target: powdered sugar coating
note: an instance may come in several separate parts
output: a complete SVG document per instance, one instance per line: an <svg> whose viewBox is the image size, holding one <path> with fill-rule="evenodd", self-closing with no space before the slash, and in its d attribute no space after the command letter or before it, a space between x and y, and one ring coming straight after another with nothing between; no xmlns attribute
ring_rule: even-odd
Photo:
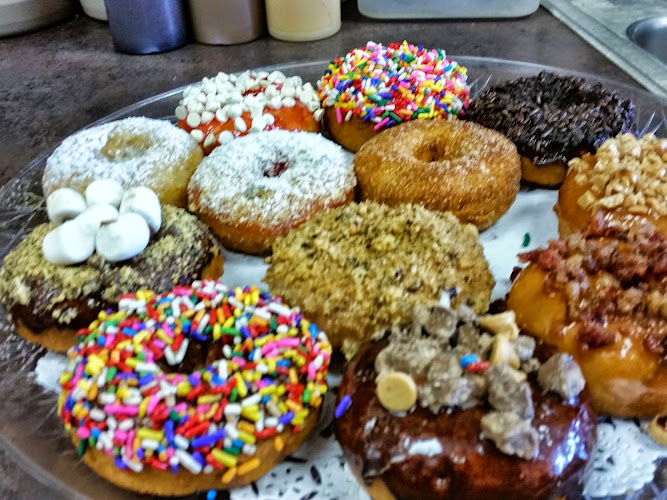
<svg viewBox="0 0 667 500"><path fill-rule="evenodd" d="M293 220L300 220L315 206L326 207L343 201L356 184L351 157L339 146L318 134L277 130L273 130L239 138L214 150L198 167L189 184L190 209L195 212L206 211L216 214L221 221L256 224L262 227L270 227ZM266 176L280 165L287 169L275 176Z"/></svg>
<svg viewBox="0 0 667 500"><path fill-rule="evenodd" d="M132 117L126 119L115 121L80 131L64 140L47 160L43 178L43 188L45 197L60 186L86 186L91 180L101 179L116 180L126 189L142 184L158 192L162 179L181 174L182 170L198 147L188 133L176 127L167 121L140 117ZM126 136L147 135L151 144L142 154L119 161L114 161L104 156L101 151L109 139L118 133Z"/></svg>

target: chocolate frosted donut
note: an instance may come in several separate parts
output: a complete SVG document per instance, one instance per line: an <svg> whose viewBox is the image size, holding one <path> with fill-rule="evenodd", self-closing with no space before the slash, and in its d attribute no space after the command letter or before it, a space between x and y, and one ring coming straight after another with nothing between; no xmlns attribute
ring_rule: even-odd
<svg viewBox="0 0 667 500"><path fill-rule="evenodd" d="M514 142L523 158L523 180L544 185L561 184L565 177L567 160L585 153L593 153L597 147L610 137L635 130L635 115L633 103L620 97L599 83L594 84L583 79L542 72L534 77L526 77L492 86L471 101L467 118L484 126L498 130Z"/></svg>
<svg viewBox="0 0 667 500"><path fill-rule="evenodd" d="M98 311L115 305L122 294L134 290L146 288L162 291L169 290L175 285L188 283L201 277L219 277L222 273L222 261L217 243L204 224L182 209L164 204L162 208L162 226L142 253L132 259L116 263L107 262L99 254L95 254L82 264L74 266L51 265L42 255L42 242L46 234L53 228L53 224L42 224L23 240L16 249L6 256L0 272L0 300L16 325L19 333L29 341L39 343L52 350L65 351L74 344L76 330L86 326L97 317Z"/></svg>
<svg viewBox="0 0 667 500"><path fill-rule="evenodd" d="M340 386L341 401L335 426L336 434L351 468L374 499L544 499L557 492L562 493L588 461L595 440L596 418L588 403L580 370L567 354L551 354L540 344L533 355L535 343L527 337L516 336L510 341L517 325L505 321L512 313L476 318L468 311L453 312L433 305L431 311L415 309L415 322L373 343L349 364ZM388 411L386 402L396 403L399 383L394 383L392 392L380 389L383 378L395 377L397 372L414 379L419 401L404 412ZM490 325L497 330L493 337L483 330Z"/></svg>

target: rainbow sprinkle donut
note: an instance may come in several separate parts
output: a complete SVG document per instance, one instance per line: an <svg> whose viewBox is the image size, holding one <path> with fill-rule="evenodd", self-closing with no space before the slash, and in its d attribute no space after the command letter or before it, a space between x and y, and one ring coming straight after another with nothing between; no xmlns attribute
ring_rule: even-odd
<svg viewBox="0 0 667 500"><path fill-rule="evenodd" d="M160 495L180 495L202 490L243 485L257 479L299 446L315 424L327 385L325 379L332 351L326 335L303 318L298 309L293 309L255 287L229 289L217 281L207 280L160 295L146 290L120 297L118 311L101 311L98 320L79 332L81 342L69 351L70 364L60 377L61 391L58 412L85 462L103 477L129 490Z"/></svg>
<svg viewBox="0 0 667 500"><path fill-rule="evenodd" d="M318 94L324 108L333 110L326 124L333 133L331 123L342 125L356 117L366 122L375 132L402 122L416 119L451 118L464 115L469 103L469 87L467 83L467 69L447 57L442 49L429 49L408 43L383 45L369 42L365 47L355 49L341 58L334 59L329 65L324 76L318 82Z"/></svg>

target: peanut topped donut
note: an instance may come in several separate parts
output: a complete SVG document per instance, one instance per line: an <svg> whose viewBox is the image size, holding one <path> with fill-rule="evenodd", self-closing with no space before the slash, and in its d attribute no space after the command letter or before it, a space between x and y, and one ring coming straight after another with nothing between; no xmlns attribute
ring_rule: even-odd
<svg viewBox="0 0 667 500"><path fill-rule="evenodd" d="M253 254L267 254L275 238L308 220L320 212L345 204L353 199L356 181L350 156L337 145L318 134L273 130L240 138L217 149L204 160L191 179L189 187L190 208L221 238L224 246L230 249Z"/></svg>
<svg viewBox="0 0 667 500"><path fill-rule="evenodd" d="M430 211L414 204L391 207L371 202L345 206L319 215L276 241L265 279L271 290L302 309L305 314L327 332L334 347L343 347L347 354L353 353L379 328L408 320L415 305L437 301L444 290L455 288L458 295L452 300L455 305L467 303L476 311L482 312L487 310L494 281L483 254L476 227L469 224L461 224L453 214Z"/></svg>
<svg viewBox="0 0 667 500"><path fill-rule="evenodd" d="M336 435L352 470L374 500L396 499L407 500L465 499L470 500L540 500L554 497L564 483L575 478L589 460L595 441L596 417L588 402L581 371L570 355L549 353L531 338L519 334L511 313L478 317L465 307L455 311L436 305L415 307L413 321L378 333L373 342L348 365L339 388L340 399L335 426Z"/></svg>
<svg viewBox="0 0 667 500"><path fill-rule="evenodd" d="M485 90L471 101L467 118L486 127L498 130L514 142L522 156L523 180L539 185L550 186L560 185L565 179L567 160L586 153L593 153L597 147L609 138L621 133L632 132L635 127L635 114L633 102L625 100L599 83L591 83L581 78L564 76L543 72L537 75L497 84Z"/></svg>
<svg viewBox="0 0 667 500"><path fill-rule="evenodd" d="M213 78L204 78L200 84L187 87L175 112L178 119L178 126L189 132L208 154L219 145L228 143L236 137L265 130L279 129L319 132L322 113L318 97L311 83L304 83L299 76L288 77L281 72L249 71L239 74L229 74L221 72Z"/></svg>
<svg viewBox="0 0 667 500"><path fill-rule="evenodd" d="M366 45L330 62L325 74L318 83L318 94L323 104L325 123L334 140L350 151L357 151L367 141L386 128L406 121L418 119L451 119L464 115L468 105L467 69L447 57L442 49L429 49L408 43L383 45L370 42Z"/></svg>
<svg viewBox="0 0 667 500"><path fill-rule="evenodd" d="M244 485L258 479L300 446L316 423L324 392L331 351L326 335L287 305L254 287L228 289L218 281L206 280L159 295L144 290L121 297L118 311L102 311L90 327L80 331L82 342L69 351L70 364L59 379L62 388L57 411L85 463L102 477L119 486L141 493L169 496Z"/></svg>
<svg viewBox="0 0 667 500"><path fill-rule="evenodd" d="M521 177L520 160L514 144L500 133L468 122L441 120L426 120L406 123L390 129L365 143L354 158L354 165L362 197L392 206L404 203L420 204L431 210L452 211L462 222L475 224L482 231L493 224L507 211L514 201L519 190Z"/></svg>
<svg viewBox="0 0 667 500"><path fill-rule="evenodd" d="M187 206L187 183L203 156L201 149L188 134L166 121L139 117L133 117L82 130L64 140L47 160L42 183L45 198L60 187L68 187L82 193L93 180L106 179L118 182L125 189L139 185L143 185L155 191L162 203L183 207Z"/></svg>
<svg viewBox="0 0 667 500"><path fill-rule="evenodd" d="M667 239L646 221L629 224L607 218L599 212L584 233L577 233L550 242L547 248L538 249L519 256L528 265L514 281L508 297L508 306L515 311L518 325L528 333L571 354L579 363L586 379L594 408L599 412L626 417L651 417L667 411Z"/></svg>
<svg viewBox="0 0 667 500"><path fill-rule="evenodd" d="M661 139L649 134L639 139L631 134L624 134L604 142L594 155L587 154L580 158L572 159L569 163L570 169L563 185L559 191L558 202L555 207L559 220L559 231L561 236L584 230L588 225L592 216L600 210L604 212L606 217L630 223L638 219L649 219L663 235L667 235L667 139Z"/></svg>

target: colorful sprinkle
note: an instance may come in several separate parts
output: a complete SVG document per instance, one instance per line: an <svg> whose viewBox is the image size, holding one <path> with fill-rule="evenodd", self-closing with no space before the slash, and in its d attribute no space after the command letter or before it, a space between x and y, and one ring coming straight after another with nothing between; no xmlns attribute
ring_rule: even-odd
<svg viewBox="0 0 667 500"><path fill-rule="evenodd" d="M147 290L121 297L118 312L109 311L77 334L83 341L69 351L70 364L60 378L62 392L59 402L59 414L68 430L78 436L80 456L92 445L110 456L118 468L138 473L146 467L176 473L183 468L195 474L219 471L222 483L226 484L260 466L255 444L258 440L273 439L275 449L280 451L284 445L280 433L286 431L297 432L310 412L319 406L327 388L325 378L331 356L331 346L323 333L303 319L300 313L255 287L230 290L219 282L208 280L158 296ZM218 359L187 374L177 372L190 346L205 341L212 350L219 350Z"/></svg>
<svg viewBox="0 0 667 500"><path fill-rule="evenodd" d="M427 50L422 46L416 46L408 43L383 45L370 42L366 46L352 51L341 58L334 59L329 65L325 74L318 83L318 95L324 107L334 107L337 122L348 121L355 115L363 120L372 122L375 130L389 127L407 120L440 118L449 119L464 115L468 106L470 88L467 84L467 69L447 57L442 49Z"/></svg>
<svg viewBox="0 0 667 500"><path fill-rule="evenodd" d="M347 410L351 404L351 397L348 395L344 395L341 399L335 410L335 418L340 418Z"/></svg>

